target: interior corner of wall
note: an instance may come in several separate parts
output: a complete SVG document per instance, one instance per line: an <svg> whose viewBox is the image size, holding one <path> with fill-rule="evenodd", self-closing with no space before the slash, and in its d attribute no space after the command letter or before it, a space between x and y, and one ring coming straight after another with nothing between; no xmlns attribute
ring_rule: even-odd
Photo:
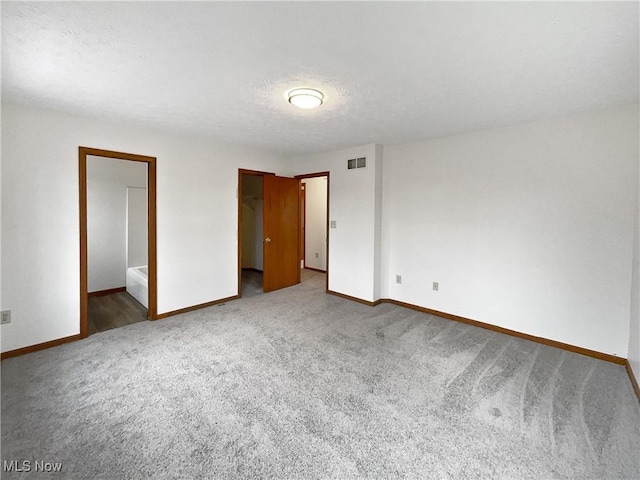
<svg viewBox="0 0 640 480"><path fill-rule="evenodd" d="M382 144L375 144L375 151L376 161L382 161L384 152L384 149Z"/></svg>

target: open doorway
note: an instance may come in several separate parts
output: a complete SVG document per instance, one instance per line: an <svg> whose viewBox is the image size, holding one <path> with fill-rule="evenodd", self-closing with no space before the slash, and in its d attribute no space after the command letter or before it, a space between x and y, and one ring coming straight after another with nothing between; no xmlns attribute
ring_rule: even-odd
<svg viewBox="0 0 640 480"><path fill-rule="evenodd" d="M263 176L251 173L241 173L239 188L240 211L241 263L241 297L248 297L263 294L263 208L264 204L263 187Z"/></svg>
<svg viewBox="0 0 640 480"><path fill-rule="evenodd" d="M238 296L265 293L294 285L300 282L301 273L299 260L300 182L297 178L281 177L272 173L239 169L238 174ZM243 280L250 275L254 275L253 286L244 284ZM262 254L262 289L259 288L260 276L260 254ZM262 230L260 230L260 218L262 222ZM260 203L263 209L260 213ZM260 183L262 187L260 196Z"/></svg>
<svg viewBox="0 0 640 480"><path fill-rule="evenodd" d="M155 191L155 158L110 151L79 147L80 200L80 333L83 338L93 333L144 320L157 318L156 270Z"/></svg>
<svg viewBox="0 0 640 480"><path fill-rule="evenodd" d="M328 290L329 241L329 172L320 172L297 176L301 183L300 260L300 267L302 271L302 282L307 283L314 283Z"/></svg>

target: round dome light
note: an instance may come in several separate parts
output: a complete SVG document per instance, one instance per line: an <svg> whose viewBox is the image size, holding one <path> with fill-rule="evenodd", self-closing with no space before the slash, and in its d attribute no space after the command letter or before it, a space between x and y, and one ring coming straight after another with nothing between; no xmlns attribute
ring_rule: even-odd
<svg viewBox="0 0 640 480"><path fill-rule="evenodd" d="M292 89L288 94L288 99L291 104L303 109L310 109L318 107L323 103L324 96L321 91L307 88Z"/></svg>

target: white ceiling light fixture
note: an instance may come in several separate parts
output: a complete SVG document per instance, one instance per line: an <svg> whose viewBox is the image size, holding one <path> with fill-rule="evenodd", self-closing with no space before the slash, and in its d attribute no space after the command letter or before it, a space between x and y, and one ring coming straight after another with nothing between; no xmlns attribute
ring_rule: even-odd
<svg viewBox="0 0 640 480"><path fill-rule="evenodd" d="M298 88L291 90L288 94L288 99L291 104L303 109L311 109L322 105L324 98L324 94L318 90L307 88Z"/></svg>

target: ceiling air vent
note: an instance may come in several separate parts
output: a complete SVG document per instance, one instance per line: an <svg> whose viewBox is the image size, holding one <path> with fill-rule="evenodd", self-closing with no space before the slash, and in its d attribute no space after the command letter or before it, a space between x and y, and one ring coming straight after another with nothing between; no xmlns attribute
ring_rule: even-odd
<svg viewBox="0 0 640 480"><path fill-rule="evenodd" d="M366 157L359 157L361 158L356 158L347 160L347 169L352 169L365 168L366 166Z"/></svg>

